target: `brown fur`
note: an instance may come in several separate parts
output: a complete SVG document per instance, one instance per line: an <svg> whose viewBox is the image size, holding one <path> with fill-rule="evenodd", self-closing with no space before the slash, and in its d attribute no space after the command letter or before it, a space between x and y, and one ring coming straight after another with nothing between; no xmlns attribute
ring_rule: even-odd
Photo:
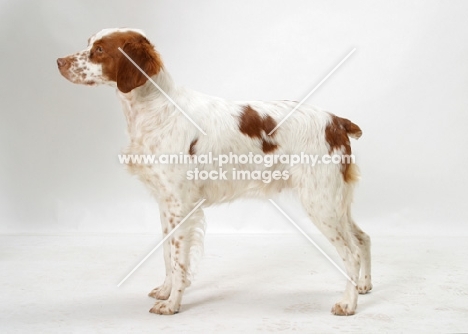
<svg viewBox="0 0 468 334"><path fill-rule="evenodd" d="M112 81L115 81L119 90L125 94L136 88L146 83L147 79L118 49L119 47L132 59L137 63L148 76L152 76L158 74L163 65L159 55L154 49L153 45L143 36L131 31L126 32L116 32L95 42L90 52L90 62L103 64L103 75Z"/></svg>
<svg viewBox="0 0 468 334"><path fill-rule="evenodd" d="M198 139L199 138L195 139L191 142L189 149L189 155L195 155L196 151L195 153L195 146L198 140Z"/></svg>
<svg viewBox="0 0 468 334"><path fill-rule="evenodd" d="M349 139L349 136L357 139L362 135L362 131L358 126L347 119L339 117L331 114L331 121L327 126L325 130L325 138L329 146L329 153L332 154L335 150L339 151L342 150L342 153L348 156L351 156L351 147ZM345 182L353 182L358 180L359 174L357 166L347 161L342 161L342 174Z"/></svg>
<svg viewBox="0 0 468 334"><path fill-rule="evenodd" d="M271 139L268 137L268 133L272 131L276 127L277 123L272 117L268 115L263 117L255 110L251 106L247 105L244 108L240 118L239 128L242 133L252 138L256 138L261 139L262 143L262 150L264 153L268 153L272 152L277 149L278 145L272 140L275 133L272 134Z"/></svg>

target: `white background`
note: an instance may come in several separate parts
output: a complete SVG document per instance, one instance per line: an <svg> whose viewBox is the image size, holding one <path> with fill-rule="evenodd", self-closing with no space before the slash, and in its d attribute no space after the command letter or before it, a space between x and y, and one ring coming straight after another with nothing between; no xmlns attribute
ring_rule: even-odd
<svg viewBox="0 0 468 334"><path fill-rule="evenodd" d="M354 332L467 332L467 210L468 38L468 1L263 1L251 0L213 1L90 1L0 0L0 319L0 333L154 332L158 331L206 333L268 331L307 333ZM176 82L209 94L236 100L302 100L353 47L357 51L306 101L350 119L363 129L363 137L352 145L362 172L353 210L357 222L372 238L373 291L359 298L357 313L354 317L333 317L329 310L342 292L345 279L268 201L246 200L208 209L205 255L196 278L185 294L179 315L161 318L147 312L155 301L145 295L164 280L162 249L157 250L119 289L116 284L161 240L157 206L145 188L118 163L117 155L127 143L124 118L113 88L105 87L92 88L70 84L57 71L56 59L85 48L88 37L105 27L142 27L159 51ZM335 262L343 266L332 245L320 236L296 203L278 198L280 204Z"/></svg>
<svg viewBox="0 0 468 334"><path fill-rule="evenodd" d="M358 49L339 70L307 101L349 119L363 128L363 137L352 145L362 172L362 180L356 192L354 216L363 228L372 235L382 234L467 235L466 225L468 217L466 188L468 179L466 150L468 115L468 2L458 1L239 1L94 1L0 1L1 88L0 127L0 233L21 233L160 232L157 207L144 187L118 164L117 156L126 143L124 118L112 88L105 87L92 88L70 84L57 71L55 59L85 48L88 37L105 27L135 27L143 29L160 52L167 67L177 82L206 93L236 100L301 100L353 47ZM209 232L292 232L291 228L268 202L248 200L207 210ZM295 219L305 221L299 210L288 204L289 211L296 212Z"/></svg>

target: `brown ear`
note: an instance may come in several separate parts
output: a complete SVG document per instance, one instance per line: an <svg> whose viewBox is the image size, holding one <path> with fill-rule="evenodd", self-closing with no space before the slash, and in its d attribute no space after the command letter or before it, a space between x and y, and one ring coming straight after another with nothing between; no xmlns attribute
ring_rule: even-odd
<svg viewBox="0 0 468 334"><path fill-rule="evenodd" d="M151 77L159 72L162 66L162 63L158 54L146 38L141 39L143 40L126 43L122 49L147 75ZM117 74L116 78L118 88L121 92L126 93L146 83L147 79L133 63L122 53L117 68Z"/></svg>

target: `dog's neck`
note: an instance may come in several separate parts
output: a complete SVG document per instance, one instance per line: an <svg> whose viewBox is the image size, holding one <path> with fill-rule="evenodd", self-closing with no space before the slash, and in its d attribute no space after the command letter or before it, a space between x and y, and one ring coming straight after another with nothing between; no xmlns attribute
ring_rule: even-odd
<svg viewBox="0 0 468 334"><path fill-rule="evenodd" d="M167 108L169 100L166 96L172 97L176 95L177 87L169 73L163 67L159 73L155 75L143 85L134 89L127 93L122 93L117 88L117 94L122 104L123 109L127 122L127 130L130 137L136 136L137 122L143 118L152 117L154 122L162 124L170 115L172 108Z"/></svg>

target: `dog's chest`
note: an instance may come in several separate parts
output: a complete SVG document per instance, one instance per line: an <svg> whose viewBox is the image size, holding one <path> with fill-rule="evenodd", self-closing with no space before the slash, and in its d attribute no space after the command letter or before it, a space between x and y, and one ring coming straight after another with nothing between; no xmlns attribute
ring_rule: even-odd
<svg viewBox="0 0 468 334"><path fill-rule="evenodd" d="M170 139L172 135L165 130L173 127L162 126L160 115L155 113L137 112L134 109L129 118L127 115L129 144L123 151L124 154L131 157L128 161L127 166L127 171L132 174L137 176L153 193L158 193L164 188L166 184L165 180L171 172L171 166L164 165L158 162L161 156L173 152L178 152L176 148L171 146L175 144Z"/></svg>

